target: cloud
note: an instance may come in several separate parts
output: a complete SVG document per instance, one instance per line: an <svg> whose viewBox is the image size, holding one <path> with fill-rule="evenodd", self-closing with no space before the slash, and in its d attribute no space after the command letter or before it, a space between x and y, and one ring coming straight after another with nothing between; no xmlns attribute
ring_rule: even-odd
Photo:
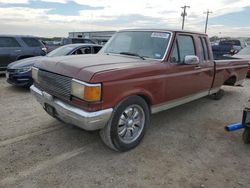
<svg viewBox="0 0 250 188"><path fill-rule="evenodd" d="M18 34L21 30L27 34L43 34L43 36L53 36L55 35L66 36L68 31L104 30L117 30L125 28L145 27L156 28L172 28L180 29L182 20L181 15L182 10L180 7L185 4L185 0L129 0L125 1L109 0L74 0L70 1L66 0L40 0L39 2L46 2L44 6L33 7L32 4L37 1L31 0L0 0L0 3L4 4L0 10L0 33L13 33ZM250 6L250 0L240 0L236 1L228 0L207 1L193 0L189 0L187 5L191 7L187 10L187 15L185 24L185 28L189 30L204 31L204 24L206 15L202 13L208 9L212 11L210 18L216 18L230 13L243 11L245 7ZM223 33L233 35L237 34L242 35L249 35L249 29L245 27L240 28L238 27L216 27L214 23L213 26L209 26L208 34L212 35L220 32ZM67 11L74 2L77 8L72 10L68 15ZM15 29L8 31L5 27L10 27ZM42 32L33 30L38 27ZM18 7L17 4L23 4L23 7ZM56 10L59 6L61 8Z"/></svg>
<svg viewBox="0 0 250 188"><path fill-rule="evenodd" d="M46 2L59 3L65 4L69 1L65 0L41 0L39 1Z"/></svg>
<svg viewBox="0 0 250 188"><path fill-rule="evenodd" d="M0 3L9 4L28 4L29 0L0 0Z"/></svg>

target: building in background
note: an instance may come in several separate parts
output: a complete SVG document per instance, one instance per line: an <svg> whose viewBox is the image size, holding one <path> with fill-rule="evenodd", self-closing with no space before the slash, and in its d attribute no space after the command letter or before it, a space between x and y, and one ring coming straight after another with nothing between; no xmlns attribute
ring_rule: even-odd
<svg viewBox="0 0 250 188"><path fill-rule="evenodd" d="M72 38L80 38L91 39L93 41L97 42L99 44L105 44L109 39L116 31L91 31L89 32L69 32L69 36L67 37Z"/></svg>

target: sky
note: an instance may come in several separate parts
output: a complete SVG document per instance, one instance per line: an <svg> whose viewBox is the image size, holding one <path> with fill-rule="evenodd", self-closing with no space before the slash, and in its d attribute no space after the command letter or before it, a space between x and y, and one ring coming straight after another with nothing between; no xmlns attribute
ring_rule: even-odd
<svg viewBox="0 0 250 188"><path fill-rule="evenodd" d="M181 15L182 11L181 7L185 5L191 6L187 10L187 16L185 22L185 29L200 32L204 32L206 16L205 12L208 10L213 12L209 15L208 28L208 35L212 36L216 35L220 37L230 36L233 37L250 37L250 0L159 0L126 0L122 1L118 0L0 0L0 34L21 34L48 37L64 37L68 36L68 32L85 31L116 30L115 31L128 28L154 28L181 29L182 19Z"/></svg>

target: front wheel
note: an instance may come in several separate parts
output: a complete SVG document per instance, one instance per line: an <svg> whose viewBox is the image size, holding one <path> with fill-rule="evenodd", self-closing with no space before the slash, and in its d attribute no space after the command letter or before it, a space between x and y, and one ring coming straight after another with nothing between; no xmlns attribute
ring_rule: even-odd
<svg viewBox="0 0 250 188"><path fill-rule="evenodd" d="M150 121L150 115L149 108L147 104L144 99L138 96L131 96L121 102L117 106L114 110L113 114L110 121L108 123L101 131L100 129L100 135L105 144L111 148L117 151L126 151L131 149L135 147L139 144L143 137L145 133L147 127Z"/></svg>

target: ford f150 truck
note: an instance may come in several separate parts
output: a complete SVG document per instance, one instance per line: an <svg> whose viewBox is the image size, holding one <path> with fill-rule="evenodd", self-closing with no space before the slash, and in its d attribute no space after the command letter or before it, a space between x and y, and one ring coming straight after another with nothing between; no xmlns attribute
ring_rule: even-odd
<svg viewBox="0 0 250 188"><path fill-rule="evenodd" d="M123 30L116 33L98 54L93 55L58 57L53 58L37 63L32 70L34 85L30 88L32 93L50 115L66 123L75 125L86 130L100 130L100 135L105 144L116 151L126 151L135 147L140 143L150 122L150 115L188 102L212 94L214 98L219 99L222 95L220 88L223 84L228 85L240 85L245 78L248 67L248 60L231 59L214 61L212 51L207 35L193 32L166 30L138 30Z"/></svg>

